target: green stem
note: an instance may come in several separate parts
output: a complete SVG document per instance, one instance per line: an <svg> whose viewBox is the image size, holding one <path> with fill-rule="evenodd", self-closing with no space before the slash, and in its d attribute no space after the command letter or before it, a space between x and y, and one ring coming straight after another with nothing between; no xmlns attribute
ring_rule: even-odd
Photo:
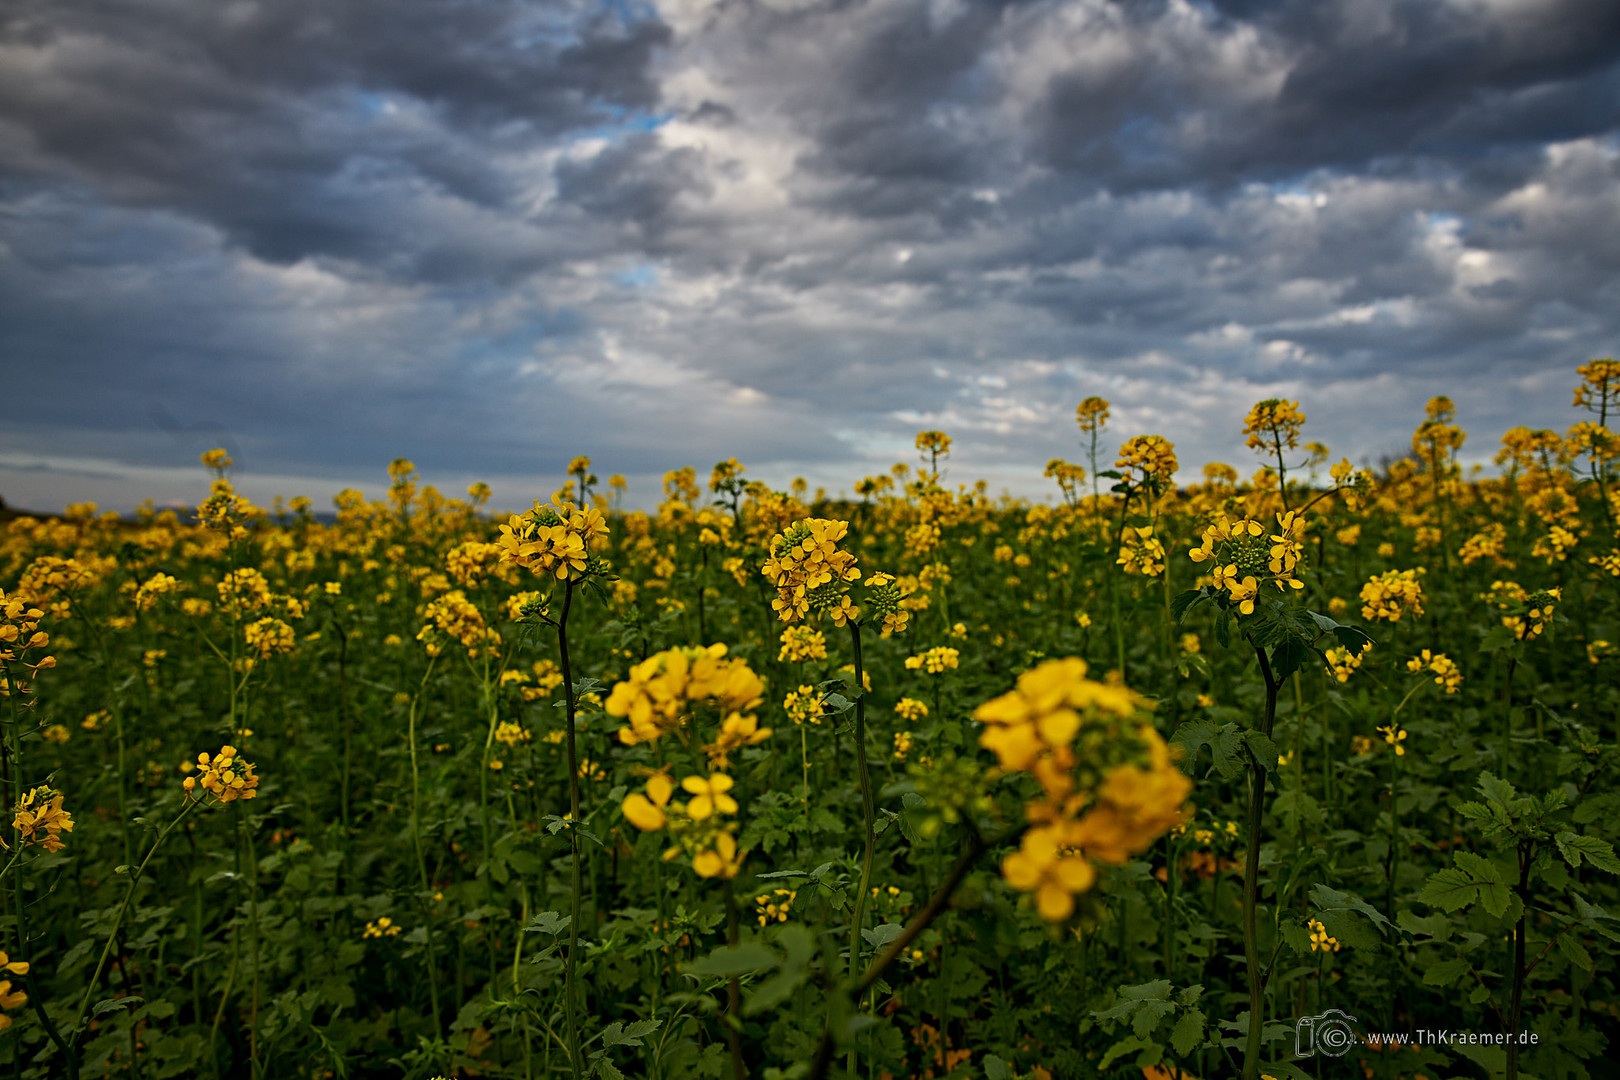
<svg viewBox="0 0 1620 1080"><path fill-rule="evenodd" d="M853 981L858 967L864 919L868 902L873 860L873 834L875 811L867 759L864 664L859 623L852 619L848 621L851 635L855 673L855 750L858 780L862 799L862 828L863 852L860 882L852 914L849 939L848 976ZM847 1062L848 1072L855 1073L856 1053L852 1043ZM863 986L855 999L857 1009L865 990Z"/></svg>
<svg viewBox="0 0 1620 1080"><path fill-rule="evenodd" d="M419 708L438 658L432 657L429 661L417 693L411 701L408 717L408 745L412 775L411 826L414 850L417 864L422 905L426 914L428 945L427 954L431 1011L433 1019L433 1031L440 1034L440 1019L434 951L434 924L431 905L431 891L426 865L420 823L420 783L416 728Z"/></svg>
<svg viewBox="0 0 1620 1080"><path fill-rule="evenodd" d="M1259 1070L1264 1022L1264 981L1261 970L1257 932L1260 856L1267 764L1256 758L1250 765L1246 847L1243 888L1244 951L1249 989L1249 1021L1242 1075L1244 1080L1256 1080ZM1260 731L1269 738L1274 724L1279 683L1274 677L1269 660L1263 648L1256 646L1255 650L1264 680L1266 693L1265 708Z"/></svg>
<svg viewBox="0 0 1620 1080"><path fill-rule="evenodd" d="M567 625L575 583L571 578L566 584L562 611L556 623L560 663L565 693L566 744L570 813L568 833L570 845L571 882L569 936L565 964L565 1010L568 1028L570 1066L574 1080L581 1079L578 976L578 944L581 913L581 855L577 830L580 823L580 796L576 732L575 727L576 695L567 638Z"/></svg>

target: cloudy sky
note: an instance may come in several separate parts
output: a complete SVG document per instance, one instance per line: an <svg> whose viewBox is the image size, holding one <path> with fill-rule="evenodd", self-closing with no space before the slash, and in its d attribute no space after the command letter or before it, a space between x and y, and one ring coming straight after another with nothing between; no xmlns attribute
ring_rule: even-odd
<svg viewBox="0 0 1620 1080"><path fill-rule="evenodd" d="M1359 461L1402 448L1429 395L1451 393L1477 459L1513 424L1567 427L1573 367L1620 342L1620 5L1610 0L295 0L7 0L0 8L0 497L41 510L87 496L115 506L198 497L206 485L195 455L216 443L232 448L249 491L326 496L348 483L379 492L388 460L404 454L448 490L485 478L508 507L551 492L574 453L631 478L635 501L650 501L663 470L735 456L776 487L801 474L834 490L905 457L918 428L944 428L957 439L951 477L1039 493L1046 459L1080 456L1072 409L1090 393L1115 402L1111 441L1150 430L1177 442L1187 476L1211 458L1248 464L1237 430L1247 405L1269 395L1301 399L1311 435Z"/></svg>

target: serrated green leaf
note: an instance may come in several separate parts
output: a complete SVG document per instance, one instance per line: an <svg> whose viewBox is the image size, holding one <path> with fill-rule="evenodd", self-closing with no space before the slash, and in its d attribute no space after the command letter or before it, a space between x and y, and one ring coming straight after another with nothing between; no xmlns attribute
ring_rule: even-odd
<svg viewBox="0 0 1620 1080"><path fill-rule="evenodd" d="M1170 1032L1170 1042L1178 1056L1185 1058L1202 1042L1206 1020L1205 1014L1196 1007L1183 1012Z"/></svg>
<svg viewBox="0 0 1620 1080"><path fill-rule="evenodd" d="M681 966L682 972L703 977L727 977L766 970L776 966L780 959L775 952L760 942L754 941L732 946L720 946L705 956Z"/></svg>
<svg viewBox="0 0 1620 1080"><path fill-rule="evenodd" d="M1572 934L1564 933L1558 939L1558 946L1561 953L1574 965L1585 971L1592 972L1594 968L1592 957L1585 947Z"/></svg>
<svg viewBox="0 0 1620 1080"><path fill-rule="evenodd" d="M1585 836L1564 830L1555 836L1555 842L1566 861L1573 867L1579 867L1583 858L1594 866L1607 872L1620 874L1620 864L1610 843L1597 837Z"/></svg>
<svg viewBox="0 0 1620 1080"><path fill-rule="evenodd" d="M1419 895L1420 900L1440 908L1449 913L1457 911L1477 901L1479 894L1479 885L1462 870L1453 867L1442 869L1429 877Z"/></svg>

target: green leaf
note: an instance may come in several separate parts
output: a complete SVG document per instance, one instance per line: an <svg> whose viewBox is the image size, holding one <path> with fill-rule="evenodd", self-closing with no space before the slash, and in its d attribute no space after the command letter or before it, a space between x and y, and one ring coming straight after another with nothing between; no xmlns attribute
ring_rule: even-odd
<svg viewBox="0 0 1620 1080"><path fill-rule="evenodd" d="M683 973L707 977L727 977L765 970L776 966L779 960L775 952L758 941L742 943L736 946L720 946L706 956L685 964L681 968Z"/></svg>
<svg viewBox="0 0 1620 1080"><path fill-rule="evenodd" d="M1366 646L1374 644L1373 638L1364 631L1359 628L1351 626L1336 626L1332 632L1338 644L1342 647L1353 652L1358 652Z"/></svg>
<svg viewBox="0 0 1620 1080"><path fill-rule="evenodd" d="M1169 980L1160 979L1141 984L1124 986L1119 989L1120 998L1139 1001L1154 1000L1168 1000L1171 989L1171 984Z"/></svg>
<svg viewBox="0 0 1620 1080"><path fill-rule="evenodd" d="M1450 986L1471 971L1471 964L1465 959L1458 957L1431 965L1424 972L1423 981L1425 985L1438 986Z"/></svg>
<svg viewBox="0 0 1620 1080"><path fill-rule="evenodd" d="M1500 650L1513 644L1517 641L1516 633L1510 628L1498 625L1485 634L1479 647L1480 653L1491 653Z"/></svg>
<svg viewBox="0 0 1620 1080"><path fill-rule="evenodd" d="M1478 787L1488 800L1501 806L1504 810L1509 809L1518 796L1515 788L1510 782L1498 778L1488 770L1481 773L1478 779Z"/></svg>
<svg viewBox="0 0 1620 1080"><path fill-rule="evenodd" d="M602 1032L603 1048L621 1045L630 1046L641 1046L643 1037L656 1030L662 1021L658 1019L638 1020L625 1027L618 1021L611 1024Z"/></svg>
<svg viewBox="0 0 1620 1080"><path fill-rule="evenodd" d="M1555 841L1561 853L1570 866L1579 868L1583 857L1594 866L1609 873L1620 874L1620 864L1610 843L1596 837L1584 836L1568 831L1556 833Z"/></svg>
<svg viewBox="0 0 1620 1080"><path fill-rule="evenodd" d="M994 1054L988 1054L983 1060L983 1066L986 1080L1014 1080L1014 1076L1008 1063Z"/></svg>
<svg viewBox="0 0 1620 1080"><path fill-rule="evenodd" d="M1275 679L1281 681L1303 668L1312 655L1308 643L1296 635L1290 634L1272 651L1271 662Z"/></svg>
<svg viewBox="0 0 1620 1080"><path fill-rule="evenodd" d="M1198 1009L1194 1008L1183 1012L1170 1033L1170 1042L1178 1056L1185 1058L1202 1042L1206 1021L1205 1013Z"/></svg>
<svg viewBox="0 0 1620 1080"><path fill-rule="evenodd" d="M1183 621L1186 612L1197 603L1207 597L1205 589L1201 588L1177 593L1171 600L1171 612L1173 619L1178 622Z"/></svg>
<svg viewBox="0 0 1620 1080"><path fill-rule="evenodd" d="M904 931L904 925L900 923L883 923L871 928L863 929L862 936L868 944L876 948L880 949L892 943Z"/></svg>
<svg viewBox="0 0 1620 1080"><path fill-rule="evenodd" d="M1430 876L1419 895L1420 900L1440 908L1449 913L1455 912L1477 901L1480 887L1464 871L1454 868L1445 868Z"/></svg>
<svg viewBox="0 0 1620 1080"><path fill-rule="evenodd" d="M533 917L525 928L525 932L536 932L549 934L553 936L560 935L569 925L571 918L554 911L544 911Z"/></svg>
<svg viewBox="0 0 1620 1080"><path fill-rule="evenodd" d="M1276 771L1280 755L1278 749L1272 740L1262 732L1250 729L1244 733L1244 740L1259 765L1269 771Z"/></svg>
<svg viewBox="0 0 1620 1080"><path fill-rule="evenodd" d="M1353 911L1365 917L1382 933L1391 924L1385 916L1367 902L1354 894L1333 889L1321 884L1316 884L1311 889L1310 898L1320 911Z"/></svg>
<svg viewBox="0 0 1620 1080"><path fill-rule="evenodd" d="M1130 1035L1116 1043L1107 1051L1098 1066L1100 1071L1106 1071L1113 1062L1124 1055L1137 1051L1157 1047L1155 1043L1136 1035Z"/></svg>
<svg viewBox="0 0 1620 1080"><path fill-rule="evenodd" d="M1467 851L1459 850L1453 853L1454 862L1460 868L1465 871L1475 883L1498 883L1503 880L1500 869L1495 863L1476 854Z"/></svg>
<svg viewBox="0 0 1620 1080"><path fill-rule="evenodd" d="M1203 994L1204 988L1201 984L1194 984L1185 988L1177 994L1177 1001L1184 1006L1189 1006L1200 1000Z"/></svg>
<svg viewBox="0 0 1620 1080"><path fill-rule="evenodd" d="M797 877L806 877L810 876L807 871L797 870L785 870L765 873L754 875L761 880L766 880Z"/></svg>
<svg viewBox="0 0 1620 1080"><path fill-rule="evenodd" d="M132 995L124 997L104 999L96 1003L93 1009L93 1016L98 1017L123 1009L132 1009L144 1003L143 997Z"/></svg>
<svg viewBox="0 0 1620 1080"><path fill-rule="evenodd" d="M1583 945L1572 934L1564 933L1558 939L1559 950L1571 963L1585 971L1590 972L1594 970L1592 957Z"/></svg>

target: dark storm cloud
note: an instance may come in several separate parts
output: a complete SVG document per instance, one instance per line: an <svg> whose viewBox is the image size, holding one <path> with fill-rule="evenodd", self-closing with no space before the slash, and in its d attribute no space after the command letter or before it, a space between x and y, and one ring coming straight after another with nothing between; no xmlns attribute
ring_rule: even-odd
<svg viewBox="0 0 1620 1080"><path fill-rule="evenodd" d="M523 477L586 451L649 490L663 468L737 454L777 482L801 469L834 486L903 454L919 425L958 435L958 472L1035 485L1046 457L1074 454L1073 401L1092 392L1112 398L1121 435L1154 428L1181 442L1184 462L1240 454L1236 419L1257 396L1301 397L1316 436L1354 455L1401 443L1429 393L1452 391L1485 446L1510 422L1563 427L1571 365L1612 351L1620 317L1620 8L1608 0L661 0L657 3L397 2L19 3L0 12L0 353L7 372L0 484L59 457L57 474L107 472L87 460L181 467L196 449L151 419L157 407L188 432L216 425L267 473L353 477L400 453L457 473Z"/></svg>

